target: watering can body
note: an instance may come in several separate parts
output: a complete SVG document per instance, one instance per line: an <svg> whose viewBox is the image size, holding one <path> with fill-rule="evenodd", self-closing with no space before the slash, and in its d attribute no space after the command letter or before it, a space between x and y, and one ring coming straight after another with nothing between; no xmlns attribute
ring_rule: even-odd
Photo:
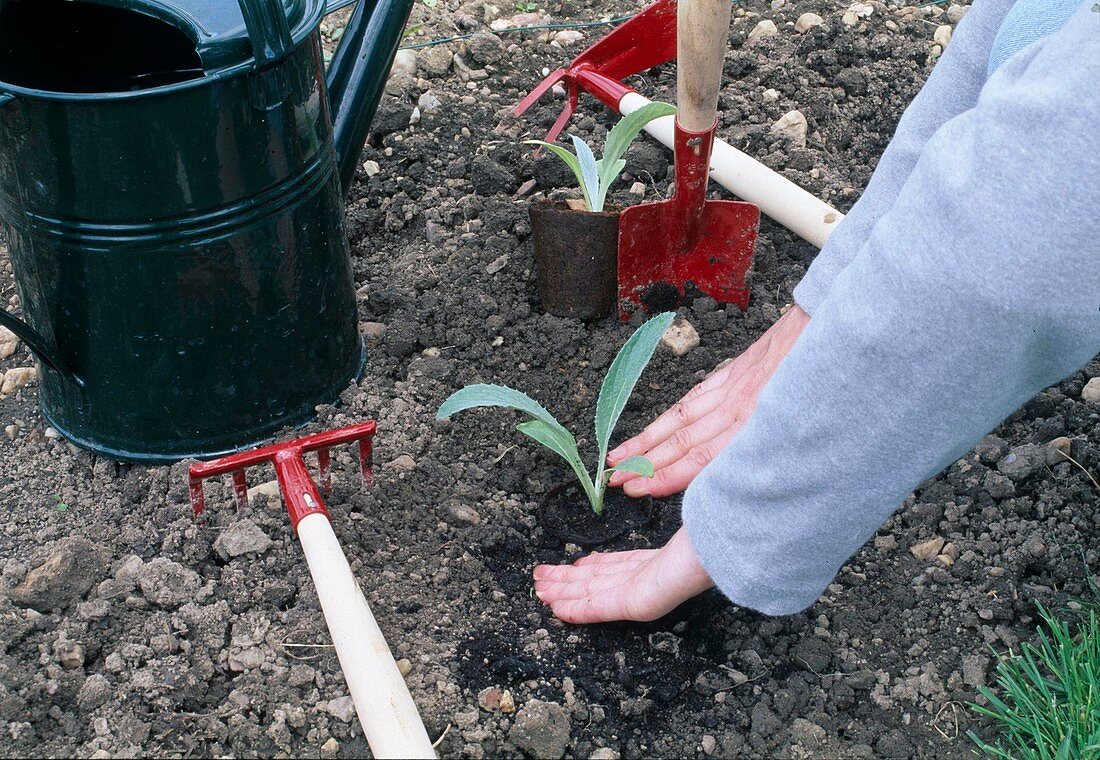
<svg viewBox="0 0 1100 760"><path fill-rule="evenodd" d="M240 0L240 6L212 0L6 0L0 2L0 157L0 218L7 237L23 314L0 313L0 322L22 337L40 359L40 405L48 422L74 443L121 460L156 461L209 457L248 447L312 416L317 405L332 402L360 372L364 356L358 329L354 279L343 223L343 200L408 13L411 0L361 0L326 79L318 26L324 10L321 0ZM97 23L117 34L131 22L162 34L147 62L90 63L71 72L21 70L20 41L9 31L23 18L10 9L34 15L32 4L78 7L93 18L68 45L84 45Z"/></svg>

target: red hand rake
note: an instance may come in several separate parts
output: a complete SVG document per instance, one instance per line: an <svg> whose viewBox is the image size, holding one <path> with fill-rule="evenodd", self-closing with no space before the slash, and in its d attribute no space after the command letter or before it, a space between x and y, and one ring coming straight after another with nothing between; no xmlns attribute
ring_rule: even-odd
<svg viewBox="0 0 1100 760"><path fill-rule="evenodd" d="M418 712L383 635L357 583L333 531L327 509L302 457L307 453L316 452L324 490L331 493L330 450L335 445L357 442L363 480L370 483L372 443L377 423L370 421L193 465L188 473L192 507L197 518L204 510L203 479L232 473L235 500L240 507L248 503L245 467L271 462L274 466L286 509L303 549L331 637L364 733L375 758L435 758L435 754Z"/></svg>

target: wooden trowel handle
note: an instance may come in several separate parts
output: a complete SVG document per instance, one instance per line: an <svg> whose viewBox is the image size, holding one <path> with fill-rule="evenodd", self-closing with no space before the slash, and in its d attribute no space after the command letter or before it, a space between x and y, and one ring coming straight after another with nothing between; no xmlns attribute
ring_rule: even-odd
<svg viewBox="0 0 1100 760"><path fill-rule="evenodd" d="M731 11L731 0L679 0L677 14L677 121L684 129L694 132L708 131L714 124L725 53L727 48Z"/></svg>

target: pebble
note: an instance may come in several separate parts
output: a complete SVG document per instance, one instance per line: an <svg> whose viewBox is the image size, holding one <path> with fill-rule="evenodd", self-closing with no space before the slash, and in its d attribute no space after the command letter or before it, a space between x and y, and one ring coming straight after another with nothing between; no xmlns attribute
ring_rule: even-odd
<svg viewBox="0 0 1100 760"><path fill-rule="evenodd" d="M14 354L18 347L20 340L12 331L5 327L0 326L0 359L6 359L10 357Z"/></svg>
<svg viewBox="0 0 1100 760"><path fill-rule="evenodd" d="M569 743L571 727L570 718L566 710L558 703L532 699L526 703L517 715L508 735L509 740L517 747L535 757L556 760L564 756Z"/></svg>
<svg viewBox="0 0 1100 760"><path fill-rule="evenodd" d="M935 31L933 37L934 42L945 48L950 42L952 34L952 27L949 25L940 25Z"/></svg>
<svg viewBox="0 0 1100 760"><path fill-rule="evenodd" d="M488 74L484 69L476 68L468 62L459 54L455 54L453 59L455 70L461 80L465 82L475 82L484 80L488 78Z"/></svg>
<svg viewBox="0 0 1100 760"><path fill-rule="evenodd" d="M379 322L362 322L360 325L360 333L369 347L377 346L381 343L386 331L386 324Z"/></svg>
<svg viewBox="0 0 1100 760"><path fill-rule="evenodd" d="M956 4L951 4L946 11L946 17L951 24L958 24L969 10L969 6L965 6Z"/></svg>
<svg viewBox="0 0 1100 760"><path fill-rule="evenodd" d="M369 160L363 163L363 168L364 172L368 177L372 177L380 173L381 169L380 165L377 161Z"/></svg>
<svg viewBox="0 0 1100 760"><path fill-rule="evenodd" d="M778 29L774 21L766 19L759 22L749 33L747 39L750 42L760 37L773 36L778 34Z"/></svg>
<svg viewBox="0 0 1100 760"><path fill-rule="evenodd" d="M354 704L350 696L343 696L329 701L326 706L327 712L334 717L345 723L351 723L355 718L356 714Z"/></svg>
<svg viewBox="0 0 1100 760"><path fill-rule="evenodd" d="M451 68L454 52L446 46L432 46L419 51L418 58L418 66L421 72L428 77L440 77L446 75Z"/></svg>
<svg viewBox="0 0 1100 760"><path fill-rule="evenodd" d="M415 50L407 49L397 50L389 76L391 77L403 75L415 77L418 71L417 54Z"/></svg>
<svg viewBox="0 0 1100 760"><path fill-rule="evenodd" d="M6 372L3 376L3 381L0 387L0 393L5 394L9 394L30 384L34 383L37 379L37 371L35 367L22 367L12 369Z"/></svg>
<svg viewBox="0 0 1100 760"><path fill-rule="evenodd" d="M762 99L766 102L774 102L778 100L781 94L776 89L770 88L763 91L762 95Z"/></svg>
<svg viewBox="0 0 1100 760"><path fill-rule="evenodd" d="M417 106L422 113L431 113L440 109L442 104L439 98L433 93L429 91L423 93L418 97Z"/></svg>
<svg viewBox="0 0 1100 760"><path fill-rule="evenodd" d="M590 760L620 760L621 756L619 752L609 747L600 747L591 752L589 756Z"/></svg>
<svg viewBox="0 0 1100 760"><path fill-rule="evenodd" d="M772 125L770 129L771 133L786 136L797 146L805 147L808 125L806 117L798 110L793 110L786 113Z"/></svg>
<svg viewBox="0 0 1100 760"><path fill-rule="evenodd" d="M506 48L500 37L488 31L482 31L473 35L466 43L468 53L473 61L482 65L496 63L504 57Z"/></svg>
<svg viewBox="0 0 1100 760"><path fill-rule="evenodd" d="M13 440L17 437L18 433L18 427L13 424L5 426L4 430L9 439Z"/></svg>
<svg viewBox="0 0 1100 760"><path fill-rule="evenodd" d="M1054 439L1046 444L1044 447L1045 462L1047 466L1052 466L1066 461L1072 456L1073 440L1067 437L1063 436Z"/></svg>
<svg viewBox="0 0 1100 760"><path fill-rule="evenodd" d="M107 573L107 563L99 547L81 536L63 539L55 544L43 562L30 570L19 584L9 592L10 599L16 604L44 612L65 607L83 597L85 593Z"/></svg>
<svg viewBox="0 0 1100 760"><path fill-rule="evenodd" d="M631 194L641 197L645 195L646 187L643 182L637 181L632 184L629 190Z"/></svg>
<svg viewBox="0 0 1100 760"><path fill-rule="evenodd" d="M228 664L230 671L237 672L242 672L259 668L265 662L265 655L263 650L258 647L249 647L239 652L231 653L228 658Z"/></svg>
<svg viewBox="0 0 1100 760"><path fill-rule="evenodd" d="M1084 401L1096 403L1100 401L1100 376L1092 378L1086 383L1081 392L1081 397Z"/></svg>
<svg viewBox="0 0 1100 760"><path fill-rule="evenodd" d="M515 712L516 708L513 695L510 690L505 690L500 697L500 709L502 713L510 714Z"/></svg>
<svg viewBox="0 0 1100 760"><path fill-rule="evenodd" d="M685 355L700 345L700 337L693 325L685 319L679 318L666 329L660 340L660 345L671 351L675 356L680 357Z"/></svg>
<svg viewBox="0 0 1100 760"><path fill-rule="evenodd" d="M218 556L224 561L247 554L261 555L270 549L273 543L266 533L252 521L247 519L235 522L225 529L214 542L213 547Z"/></svg>
<svg viewBox="0 0 1100 760"><path fill-rule="evenodd" d="M328 757L335 757L339 752L341 744L334 738L330 738L321 745L320 750L322 754Z"/></svg>
<svg viewBox="0 0 1100 760"><path fill-rule="evenodd" d="M481 520L480 515L477 510L470 506L458 501L450 501L447 505L447 514L454 520L462 524L475 525L480 524Z"/></svg>
<svg viewBox="0 0 1100 760"><path fill-rule="evenodd" d="M401 658L396 661L397 668L400 674L403 678L408 676L411 672L413 668L412 662L406 658Z"/></svg>
<svg viewBox="0 0 1100 760"><path fill-rule="evenodd" d="M518 197L522 197L533 191L537 184L536 179L528 179L520 185L515 194Z"/></svg>
<svg viewBox="0 0 1100 760"><path fill-rule="evenodd" d="M252 487L247 490L247 495L250 500L261 495L271 498L280 498L281 494L280 487L278 480L270 480Z"/></svg>
<svg viewBox="0 0 1100 760"><path fill-rule="evenodd" d="M83 646L76 642L70 640L62 634L57 640L54 645L54 651L62 668L69 670L75 669L83 666L85 661L85 652Z"/></svg>
<svg viewBox="0 0 1100 760"><path fill-rule="evenodd" d="M705 734L701 740L701 747L704 753L709 756L714 755L717 750L717 740L713 735Z"/></svg>
<svg viewBox="0 0 1100 760"><path fill-rule="evenodd" d="M196 572L164 557L158 557L145 564L141 575L138 580L138 586L147 599L158 606L171 609L177 608L188 602L193 601L201 586L201 578Z"/></svg>
<svg viewBox="0 0 1100 760"><path fill-rule="evenodd" d="M996 463L997 470L1017 483L1030 477L1045 468L1047 456L1044 448L1036 444L1029 443L1014 447Z"/></svg>
<svg viewBox="0 0 1100 760"><path fill-rule="evenodd" d="M580 31L569 29L556 32L551 40L562 46L567 46L578 42L584 39L584 35Z"/></svg>
<svg viewBox="0 0 1100 760"><path fill-rule="evenodd" d="M810 12L806 12L799 16L794 25L795 30L800 33L804 33L815 27L822 25L825 21L820 15Z"/></svg>
<svg viewBox="0 0 1100 760"><path fill-rule="evenodd" d="M478 702L480 709L491 712L500 708L502 693L500 688L493 686L481 690L478 694Z"/></svg>
<svg viewBox="0 0 1100 760"><path fill-rule="evenodd" d="M386 468L404 472L410 472L415 470L417 465L413 457L407 454L402 454L397 457L385 465Z"/></svg>
<svg viewBox="0 0 1100 760"><path fill-rule="evenodd" d="M937 536L914 545L910 547L910 551L916 559L924 560L928 560L933 558L940 554L945 544L945 539Z"/></svg>

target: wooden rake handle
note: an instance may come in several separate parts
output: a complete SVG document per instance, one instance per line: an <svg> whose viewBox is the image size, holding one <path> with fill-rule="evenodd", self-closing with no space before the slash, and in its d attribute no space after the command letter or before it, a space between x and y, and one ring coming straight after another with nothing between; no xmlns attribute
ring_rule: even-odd
<svg viewBox="0 0 1100 760"><path fill-rule="evenodd" d="M722 76L725 52L727 48L731 11L731 0L679 0L677 12L677 120L681 127L691 132L703 132L711 129L715 124L718 96Z"/></svg>

